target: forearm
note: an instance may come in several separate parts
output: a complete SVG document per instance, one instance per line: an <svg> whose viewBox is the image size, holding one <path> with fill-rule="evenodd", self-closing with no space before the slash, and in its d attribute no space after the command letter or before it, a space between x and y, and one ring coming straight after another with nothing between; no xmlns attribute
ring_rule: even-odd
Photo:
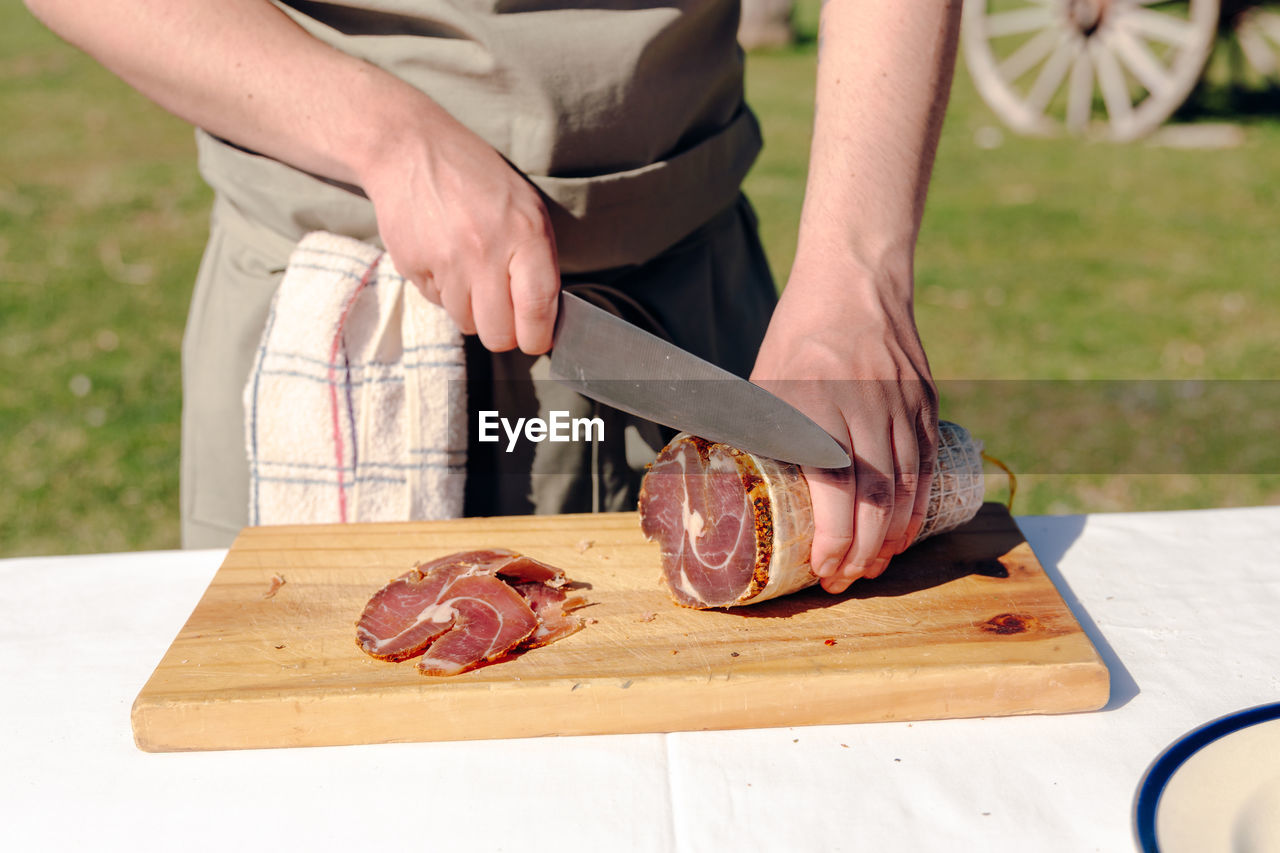
<svg viewBox="0 0 1280 853"><path fill-rule="evenodd" d="M960 3L941 0L828 0L822 10L814 135L795 263L757 359L752 379L773 387L853 450L854 464L846 470L806 469L815 523L811 560L827 591L842 592L857 576L875 577L912 541L924 518L937 445L936 394L913 317L913 255L953 71Z"/></svg>
<svg viewBox="0 0 1280 853"><path fill-rule="evenodd" d="M798 259L836 255L849 259L887 287L907 290L896 297L910 300L911 263L955 62L960 3L941 0L827 0L822 10L814 137L799 239Z"/></svg>
<svg viewBox="0 0 1280 853"><path fill-rule="evenodd" d="M25 0L31 11L60 36L84 50L164 109L215 134L309 172L359 185L366 169L408 124L449 119L429 98L382 70L338 51L313 38L268 0L220 0L214 3L184 0Z"/></svg>
<svg viewBox="0 0 1280 853"><path fill-rule="evenodd" d="M382 240L400 272L446 309L463 333L477 333L487 347L541 353L550 348L559 282L553 235L542 198L490 145L445 112L435 101L392 75L316 40L268 0L98 0L26 0L30 9L54 30L171 112L215 134L308 172L361 187L374 205Z"/></svg>

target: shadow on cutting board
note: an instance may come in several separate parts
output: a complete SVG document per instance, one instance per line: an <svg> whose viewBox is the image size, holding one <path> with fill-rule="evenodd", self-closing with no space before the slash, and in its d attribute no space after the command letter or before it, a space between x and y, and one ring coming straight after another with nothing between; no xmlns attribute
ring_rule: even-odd
<svg viewBox="0 0 1280 853"><path fill-rule="evenodd" d="M869 599L906 596L972 575L999 578L1008 577L1008 571L998 558L1027 541L1018 526L993 529L984 525L981 518L970 523L983 538L979 553L975 554L971 542L965 542L968 527L924 541L903 553L879 579L857 581L842 595L830 595L817 587L773 601L736 609L738 615L759 618L783 618L809 610L837 606L850 599ZM1059 570L1060 560L1084 530L1086 515L1023 518L1035 535L1036 544L1033 550L1039 564L1111 673L1109 701L1102 710L1114 710L1124 706L1140 692L1138 686ZM994 515L984 506L984 515Z"/></svg>
<svg viewBox="0 0 1280 853"><path fill-rule="evenodd" d="M998 558L1026 542L1020 531L1006 520L1007 527L994 529L983 523L991 512L984 506L983 515L955 531L938 535L914 546L894 559L887 571L876 579L855 581L844 594L831 595L817 587L775 600L734 610L739 615L772 618L787 617L807 610L836 606L850 599L874 599L906 596L943 585L971 575L999 578L1008 578L1008 570ZM981 537L981 544L975 548L971 531Z"/></svg>

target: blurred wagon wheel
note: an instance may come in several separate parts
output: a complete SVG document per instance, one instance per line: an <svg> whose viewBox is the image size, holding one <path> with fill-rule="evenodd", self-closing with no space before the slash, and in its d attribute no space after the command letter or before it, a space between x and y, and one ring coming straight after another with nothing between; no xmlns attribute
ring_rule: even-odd
<svg viewBox="0 0 1280 853"><path fill-rule="evenodd" d="M1214 44L1220 7L1219 0L1186 0L1172 3L1159 0L973 0L965 4L963 37L966 59L978 89L991 108L1016 132L1046 136L1063 130L1124 141L1138 138L1157 128L1185 101L1197 83Z"/></svg>
<svg viewBox="0 0 1280 853"><path fill-rule="evenodd" d="M1280 11L1242 0L1223 0L1223 27L1233 35L1245 60L1261 78L1274 78L1280 76Z"/></svg>

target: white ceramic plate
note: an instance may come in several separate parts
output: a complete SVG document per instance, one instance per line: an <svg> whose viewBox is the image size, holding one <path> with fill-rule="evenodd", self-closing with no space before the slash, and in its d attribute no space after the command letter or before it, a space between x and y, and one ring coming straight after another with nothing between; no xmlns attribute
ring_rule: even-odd
<svg viewBox="0 0 1280 853"><path fill-rule="evenodd" d="M1248 709L1214 721L1187 734L1165 750L1146 772L1135 805L1135 821L1139 847L1148 853L1280 853L1280 702Z"/></svg>

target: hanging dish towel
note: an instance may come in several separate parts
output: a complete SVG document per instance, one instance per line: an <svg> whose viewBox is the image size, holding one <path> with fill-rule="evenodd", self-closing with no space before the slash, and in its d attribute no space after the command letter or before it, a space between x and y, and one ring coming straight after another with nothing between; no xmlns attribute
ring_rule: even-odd
<svg viewBox="0 0 1280 853"><path fill-rule="evenodd" d="M467 435L464 361L461 335L443 309L425 299L414 285L396 272L389 256L374 246L339 235L317 232L307 235L295 249L273 303L253 370L245 387L246 436L251 475L250 524L425 520L459 517L462 510Z"/></svg>

